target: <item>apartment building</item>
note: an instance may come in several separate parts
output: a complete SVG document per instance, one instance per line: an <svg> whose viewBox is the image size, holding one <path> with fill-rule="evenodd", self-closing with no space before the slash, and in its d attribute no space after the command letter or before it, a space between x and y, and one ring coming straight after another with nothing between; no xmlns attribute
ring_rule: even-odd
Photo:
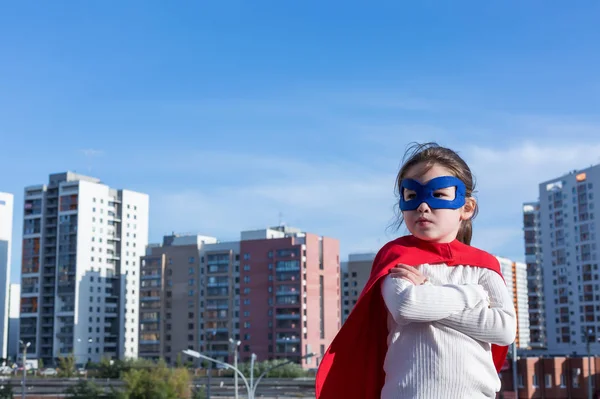
<svg viewBox="0 0 600 399"><path fill-rule="evenodd" d="M376 253L362 253L360 254L349 254L348 261L342 263L341 283L342 289L341 301L342 317L342 323L345 322L358 299L369 277Z"/></svg>
<svg viewBox="0 0 600 399"><path fill-rule="evenodd" d="M242 343L241 360L248 360L253 352L261 360L288 358L294 359L305 368L315 367L341 326L339 240L320 236L287 226L279 226L261 230L242 232L240 244L240 334ZM304 357L312 353L317 355L308 359Z"/></svg>
<svg viewBox="0 0 600 399"><path fill-rule="evenodd" d="M148 242L148 223L149 199L146 194L112 188L95 178L68 172L49 175L49 183L26 187L24 202L23 245L21 275L20 339L29 343L28 357L41 358L47 365L54 364L57 357L73 354L78 364L99 360L103 357L124 359L137 357L138 343L138 330L139 262Z"/></svg>
<svg viewBox="0 0 600 399"><path fill-rule="evenodd" d="M214 358L225 361L231 361L230 338L239 339L239 324L238 315L239 309L239 276L239 242L218 243L217 238L197 235L173 235L164 237L162 245L151 245L142 259L140 286L140 324L139 357L156 360L162 358L169 364L176 364L180 361L199 363L194 359L181 356L181 351L188 349L199 351Z"/></svg>
<svg viewBox="0 0 600 399"><path fill-rule="evenodd" d="M530 324L529 319L530 315L528 301L528 285L527 264L520 262L516 262L506 258L496 256L501 266L501 271L509 291L512 297L517 319L517 324L516 345L518 349L530 349Z"/></svg>
<svg viewBox="0 0 600 399"><path fill-rule="evenodd" d="M14 198L12 194L4 193L0 193L0 357L6 358L8 354L8 347L9 335L8 337L9 323L10 274L11 266L11 247L12 243Z"/></svg>
<svg viewBox="0 0 600 399"><path fill-rule="evenodd" d="M526 216L540 212L535 216L526 219L525 232L531 232L532 225L538 228L535 234L531 233L526 238L532 245L526 245L527 262L536 262L541 265L545 314L545 325L548 354L559 355L586 354L589 340L592 353L600 352L600 282L600 271L598 267L598 247L600 243L596 233L600 229L599 218L595 217L596 209L600 207L600 165L595 165L581 170L577 170L539 184L539 201L527 210Z"/></svg>
<svg viewBox="0 0 600 399"><path fill-rule="evenodd" d="M545 313L545 303L542 265L541 234L540 207L538 202L528 202L523 205L523 225L525 245L525 259L527 267L529 319L530 327L530 347L535 350L539 349L543 350L547 347Z"/></svg>

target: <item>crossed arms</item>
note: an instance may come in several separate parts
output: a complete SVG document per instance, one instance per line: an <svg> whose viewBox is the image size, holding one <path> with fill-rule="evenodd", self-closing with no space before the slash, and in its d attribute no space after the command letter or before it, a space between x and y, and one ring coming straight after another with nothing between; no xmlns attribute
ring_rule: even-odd
<svg viewBox="0 0 600 399"><path fill-rule="evenodd" d="M436 285L429 283L421 285L416 285L404 279L390 276L385 277L381 287L383 298L388 310L396 322L402 326L414 322L435 322L445 325L465 334L479 341L500 345L509 345L514 341L516 333L516 316L512 299L502 278L494 271L483 269L478 284L458 284Z"/></svg>

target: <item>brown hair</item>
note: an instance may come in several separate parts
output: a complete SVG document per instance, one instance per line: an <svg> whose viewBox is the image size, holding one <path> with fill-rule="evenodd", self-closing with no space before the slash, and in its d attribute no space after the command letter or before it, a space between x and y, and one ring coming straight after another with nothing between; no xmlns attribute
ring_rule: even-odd
<svg viewBox="0 0 600 399"><path fill-rule="evenodd" d="M431 168L435 164L445 167L456 177L460 179L466 186L466 197L472 197L475 189L475 181L470 169L464 160L454 151L448 148L440 146L435 142L421 144L417 143L412 143L408 146L403 160L403 164L398 173L395 184L395 193L398 199L396 203L397 215L396 225L399 229L403 222L402 213L399 207L399 198L402 194L401 184L406 175L407 171L415 165L424 163L427 169ZM473 217L468 220L462 221L460 228L457 235L457 240L465 244L470 245L472 234L472 220L477 214L479 208L476 202Z"/></svg>

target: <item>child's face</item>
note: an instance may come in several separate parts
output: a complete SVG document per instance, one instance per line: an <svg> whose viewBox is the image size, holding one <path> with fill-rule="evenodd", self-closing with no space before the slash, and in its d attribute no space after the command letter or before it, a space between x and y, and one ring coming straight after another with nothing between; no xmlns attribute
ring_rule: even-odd
<svg viewBox="0 0 600 399"><path fill-rule="evenodd" d="M433 209L425 202L421 203L417 209L402 212L405 223L410 233L418 238L428 241L444 243L453 241L456 237L462 221L470 219L472 217L475 206L475 201L472 197L468 197L464 206L458 209ZM422 184L426 184L431 180L437 177L444 176L453 176L449 169L435 163L428 171L425 164L421 163L413 166L407 172L405 178L415 179ZM450 187L435 191L434 195L442 199L451 200L455 199L456 187ZM415 193L405 189L404 194L405 199Z"/></svg>

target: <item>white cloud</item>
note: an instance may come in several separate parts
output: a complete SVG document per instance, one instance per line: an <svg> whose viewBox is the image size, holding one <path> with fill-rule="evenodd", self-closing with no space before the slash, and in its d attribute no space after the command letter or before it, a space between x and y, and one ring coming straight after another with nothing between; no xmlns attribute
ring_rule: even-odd
<svg viewBox="0 0 600 399"><path fill-rule="evenodd" d="M350 159L346 162L330 161L314 162L306 159L226 152L199 152L180 156L171 162L156 166L169 172L189 175L192 186L151 191L152 211L151 237L155 240L172 231L181 232L185 231L217 236L221 239L237 239L241 230L259 228L278 224L281 212L287 224L340 239L343 254L358 251L373 251L395 236L387 227L393 219L394 196L393 191L394 179L404 148L400 148L395 158L378 156L368 153L362 156L360 163ZM473 244L496 254L523 260L522 219L522 203L538 199L538 184L567 173L573 169L586 167L597 162L600 154L600 141L581 144L566 138L560 142L541 143L530 141L505 143L500 140L494 146L481 144L456 147L470 165L477 179L480 213L475 221ZM203 184L204 179L210 179L210 184ZM435 128L429 132L435 135Z"/></svg>
<svg viewBox="0 0 600 399"><path fill-rule="evenodd" d="M96 149L90 148L86 149L82 149L78 150L85 156L88 157L92 157L99 156L104 154L104 151Z"/></svg>

